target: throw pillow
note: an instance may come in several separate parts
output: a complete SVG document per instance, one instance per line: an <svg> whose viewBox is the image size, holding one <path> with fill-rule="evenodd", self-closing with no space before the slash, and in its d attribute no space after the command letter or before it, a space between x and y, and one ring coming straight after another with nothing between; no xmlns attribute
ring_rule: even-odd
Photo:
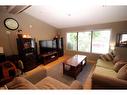
<svg viewBox="0 0 127 95"><path fill-rule="evenodd" d="M125 80L127 80L127 64L126 64L118 71L117 78Z"/></svg>
<svg viewBox="0 0 127 95"><path fill-rule="evenodd" d="M17 70L15 65L10 61L6 61L0 64L0 86L2 86L11 81L12 81L12 80L16 75L16 70Z"/></svg>
<svg viewBox="0 0 127 95"><path fill-rule="evenodd" d="M124 59L118 55L116 56L115 56L113 60L113 64L114 64L119 61L126 61L127 63L127 60Z"/></svg>
<svg viewBox="0 0 127 95"><path fill-rule="evenodd" d="M113 55L110 53L107 53L107 54L99 56L101 57L99 58L105 61L112 61L113 59Z"/></svg>
<svg viewBox="0 0 127 95"><path fill-rule="evenodd" d="M120 61L120 60L119 56L115 56L113 60L113 64L114 64L118 61Z"/></svg>
<svg viewBox="0 0 127 95"><path fill-rule="evenodd" d="M116 56L115 51L111 51L110 53L113 57L114 58Z"/></svg>
<svg viewBox="0 0 127 95"><path fill-rule="evenodd" d="M116 64L114 66L114 71L118 72L121 68L122 67L126 64L127 64L127 62L120 61L116 62Z"/></svg>

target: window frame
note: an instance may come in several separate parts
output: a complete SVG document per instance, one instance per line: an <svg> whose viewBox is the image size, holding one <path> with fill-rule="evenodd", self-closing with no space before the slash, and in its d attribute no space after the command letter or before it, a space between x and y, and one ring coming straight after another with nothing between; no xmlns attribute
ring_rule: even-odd
<svg viewBox="0 0 127 95"><path fill-rule="evenodd" d="M92 36L93 36L93 33L94 31L106 31L106 30L109 30L110 31L110 37L109 37L109 48L108 48L108 52L110 49L111 34L112 34L112 29L95 29L95 30L92 30ZM104 54L104 53L94 53L94 52L92 52L92 48L91 48L91 52L89 52L94 54ZM93 42L93 38L92 38L92 42ZM92 43L91 43L92 46ZM91 47L93 47L91 46Z"/></svg>
<svg viewBox="0 0 127 95"><path fill-rule="evenodd" d="M79 52L82 52L91 53L91 45L92 39L91 41L92 37L90 40L90 52L86 51L79 51L79 49L77 48L78 53ZM93 33L89 30L85 31L79 31L82 32L90 32L91 34ZM79 41L78 39L77 41ZM78 43L77 46L78 47ZM79 35L79 32L78 33Z"/></svg>
<svg viewBox="0 0 127 95"><path fill-rule="evenodd" d="M76 33L78 36L78 32L67 32L66 35L66 50L69 51L73 51L77 52L78 50L77 49L75 50L68 49L67 38L67 33ZM78 43L77 46L78 48ZM78 37L76 38L78 39ZM77 41L78 41L79 40L77 40Z"/></svg>
<svg viewBox="0 0 127 95"><path fill-rule="evenodd" d="M96 31L104 31L109 30L110 31L109 44L109 48L108 52L110 49L110 43L111 39L112 29L96 29L92 30L88 30L76 32L67 32L66 35L66 50L68 51L81 52L86 53L84 52L88 53L99 54L104 54L102 53L96 53L92 52L92 48L93 38L93 32ZM90 47L90 52L84 51L79 51L78 46L78 33L81 32L89 32L87 31L91 32L91 36ZM67 41L67 33L77 33L77 49L75 50L68 49L68 48L67 44L68 46Z"/></svg>

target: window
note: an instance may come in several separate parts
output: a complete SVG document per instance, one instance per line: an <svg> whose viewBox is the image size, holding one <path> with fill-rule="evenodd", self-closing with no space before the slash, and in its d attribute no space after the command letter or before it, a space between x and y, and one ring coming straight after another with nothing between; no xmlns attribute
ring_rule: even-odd
<svg viewBox="0 0 127 95"><path fill-rule="evenodd" d="M109 49L109 45L110 35L110 31L108 30L104 30L102 31L93 31L92 44L92 52L95 53L104 53L102 54L108 53Z"/></svg>
<svg viewBox="0 0 127 95"><path fill-rule="evenodd" d="M77 33L67 33L67 48L70 50L77 50Z"/></svg>
<svg viewBox="0 0 127 95"><path fill-rule="evenodd" d="M109 49L109 45L110 37L111 30L102 30L100 31L91 31L81 32L71 33L67 33L67 48L70 50L74 50L84 52L100 53L105 54L103 53L108 53Z"/></svg>
<svg viewBox="0 0 127 95"><path fill-rule="evenodd" d="M91 32L78 32L78 51L89 52L90 52L91 40Z"/></svg>

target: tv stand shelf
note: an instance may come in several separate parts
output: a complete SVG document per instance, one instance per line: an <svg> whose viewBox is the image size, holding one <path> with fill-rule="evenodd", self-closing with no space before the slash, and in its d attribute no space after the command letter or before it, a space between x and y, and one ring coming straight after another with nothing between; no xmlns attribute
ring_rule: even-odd
<svg viewBox="0 0 127 95"><path fill-rule="evenodd" d="M57 59L58 57L58 53L56 52L49 52L45 54L41 54L40 57L41 61L42 59L41 63L45 65L46 64L51 62Z"/></svg>
<svg viewBox="0 0 127 95"><path fill-rule="evenodd" d="M40 53L38 61L43 64L46 64L51 62L55 60L59 57L63 56L64 54L63 42L63 38L55 38L51 40L40 40L39 43Z"/></svg>

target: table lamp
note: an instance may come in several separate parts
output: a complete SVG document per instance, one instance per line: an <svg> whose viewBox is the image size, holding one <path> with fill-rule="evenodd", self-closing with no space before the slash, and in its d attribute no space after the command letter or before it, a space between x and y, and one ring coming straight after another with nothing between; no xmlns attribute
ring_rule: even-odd
<svg viewBox="0 0 127 95"><path fill-rule="evenodd" d="M0 47L0 53L4 53L3 47Z"/></svg>

